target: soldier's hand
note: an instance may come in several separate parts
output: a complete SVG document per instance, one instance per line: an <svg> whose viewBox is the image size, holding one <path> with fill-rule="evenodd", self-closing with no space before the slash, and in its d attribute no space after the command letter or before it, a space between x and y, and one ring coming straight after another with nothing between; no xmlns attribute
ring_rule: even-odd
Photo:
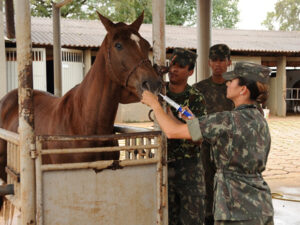
<svg viewBox="0 0 300 225"><path fill-rule="evenodd" d="M179 112L178 116L184 120L187 121L187 120L191 120L195 118L195 116L187 106L183 106L185 107L182 107L183 111L185 111L189 112L192 116L188 117L183 114L184 113Z"/></svg>

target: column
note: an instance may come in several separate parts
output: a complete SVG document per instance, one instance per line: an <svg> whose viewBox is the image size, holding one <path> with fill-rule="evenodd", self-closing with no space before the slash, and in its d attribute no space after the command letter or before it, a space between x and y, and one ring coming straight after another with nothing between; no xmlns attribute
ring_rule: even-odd
<svg viewBox="0 0 300 225"><path fill-rule="evenodd" d="M196 0L197 2L197 55L198 53L197 61L197 65L196 72L197 70L196 82L198 82L208 77L210 72L208 64L209 47L211 46L211 15L212 1L210 0Z"/></svg>
<svg viewBox="0 0 300 225"><path fill-rule="evenodd" d="M280 116L286 116L286 103L285 99L286 91L286 56L283 56L278 58L277 65L276 84L276 92L277 110L277 115Z"/></svg>

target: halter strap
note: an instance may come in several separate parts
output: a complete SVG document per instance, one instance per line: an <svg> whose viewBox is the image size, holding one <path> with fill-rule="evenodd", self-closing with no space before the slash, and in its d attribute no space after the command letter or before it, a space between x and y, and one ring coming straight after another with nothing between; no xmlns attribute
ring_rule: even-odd
<svg viewBox="0 0 300 225"><path fill-rule="evenodd" d="M125 85L123 86L127 87L128 85L128 81L130 77L136 70L136 69L144 64L148 64L151 65L151 61L148 59L145 58L143 59L134 67L130 71L125 80ZM117 77L112 68L112 67L110 51L111 49L111 45L109 45L108 56L108 61L109 67L111 71L114 75L117 80L118 76Z"/></svg>

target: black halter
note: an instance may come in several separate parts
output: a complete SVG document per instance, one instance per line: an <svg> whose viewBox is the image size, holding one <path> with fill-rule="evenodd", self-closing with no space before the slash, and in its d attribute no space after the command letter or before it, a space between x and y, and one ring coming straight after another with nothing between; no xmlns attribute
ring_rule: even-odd
<svg viewBox="0 0 300 225"><path fill-rule="evenodd" d="M144 64L148 64L148 65L152 66L151 61L148 59L145 58L141 60L136 66L131 69L126 78L124 86L127 87L128 85L128 81L130 77L136 70L136 69ZM118 80L118 76L114 73L111 61L111 56L110 52L111 50L111 46L109 46L108 55L108 61L109 67L114 76L115 76L116 80Z"/></svg>

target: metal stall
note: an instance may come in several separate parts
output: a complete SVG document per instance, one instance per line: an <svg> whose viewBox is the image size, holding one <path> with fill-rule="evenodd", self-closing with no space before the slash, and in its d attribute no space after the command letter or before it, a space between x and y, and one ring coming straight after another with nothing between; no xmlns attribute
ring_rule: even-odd
<svg viewBox="0 0 300 225"><path fill-rule="evenodd" d="M34 156L35 160L36 195L36 211L37 219L36 224L57 225L69 224L110 225L116 224L131 225L163 224L163 210L166 206L166 179L163 175L164 168L161 144L162 138L160 130L134 133L120 133L115 135L95 136L91 137L85 136L76 137L64 136L36 136L36 142L37 150ZM21 192L20 173L20 166L19 135L11 132L0 129L0 138L8 140L8 158L6 171L8 176L7 184L14 184L14 195L6 195L7 201L5 207L5 219L8 224L21 224L16 215L20 215L23 207L20 201ZM78 154L94 152L120 152L120 160L107 160L92 162L57 164L42 164L42 159L45 155L58 154ZM94 148L60 149L43 149L43 143L56 141L118 141L119 146L110 146Z"/></svg>

